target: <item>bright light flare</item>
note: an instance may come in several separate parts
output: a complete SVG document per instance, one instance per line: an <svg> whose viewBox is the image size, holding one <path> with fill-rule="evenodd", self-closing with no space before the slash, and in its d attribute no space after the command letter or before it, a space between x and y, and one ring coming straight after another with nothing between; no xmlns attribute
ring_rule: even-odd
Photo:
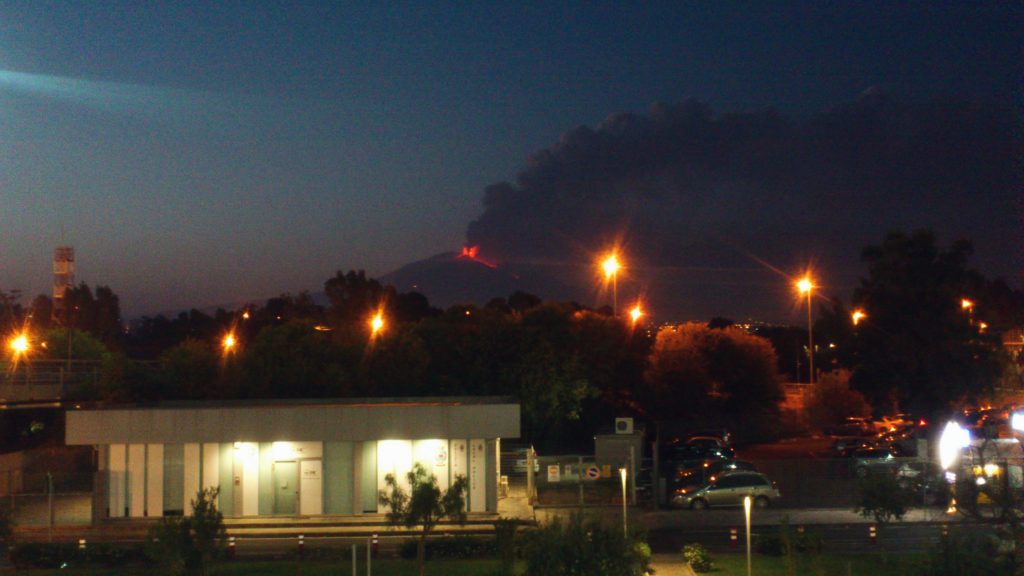
<svg viewBox="0 0 1024 576"><path fill-rule="evenodd" d="M809 277L804 277L797 282L796 286L798 290L801 294L806 294L813 290L814 285Z"/></svg>
<svg viewBox="0 0 1024 576"><path fill-rule="evenodd" d="M630 311L630 317L633 324L635 325L640 318L645 315L641 308L639 304L636 304Z"/></svg>
<svg viewBox="0 0 1024 576"><path fill-rule="evenodd" d="M27 353L30 347L28 338L25 334L21 334L14 337L10 340L9 345L14 354L19 356Z"/></svg>
<svg viewBox="0 0 1024 576"><path fill-rule="evenodd" d="M369 324L371 331L371 337L375 337L383 330L384 326L383 311L379 311L370 319Z"/></svg>
<svg viewBox="0 0 1024 576"><path fill-rule="evenodd" d="M601 266L606 278L611 278L615 276L622 267L616 254L613 253L601 262Z"/></svg>
<svg viewBox="0 0 1024 576"><path fill-rule="evenodd" d="M965 298L961 300L961 308L964 310L969 310L973 308L974 306L974 302L968 299Z"/></svg>
<svg viewBox="0 0 1024 576"><path fill-rule="evenodd" d="M970 445L970 432L955 421L950 421L946 425L940 437L938 449L940 464L943 469L947 470L955 464L959 457L962 449Z"/></svg>
<svg viewBox="0 0 1024 576"><path fill-rule="evenodd" d="M1024 413L1020 412L1014 412L1011 417L1011 426L1013 430L1020 432L1024 432Z"/></svg>
<svg viewBox="0 0 1024 576"><path fill-rule="evenodd" d="M231 353L236 347L238 343L234 333L228 333L223 337L222 342L222 347L225 353Z"/></svg>
<svg viewBox="0 0 1024 576"><path fill-rule="evenodd" d="M856 326L864 319L868 316L866 314L863 310L857 309L852 312L851 316L853 325Z"/></svg>

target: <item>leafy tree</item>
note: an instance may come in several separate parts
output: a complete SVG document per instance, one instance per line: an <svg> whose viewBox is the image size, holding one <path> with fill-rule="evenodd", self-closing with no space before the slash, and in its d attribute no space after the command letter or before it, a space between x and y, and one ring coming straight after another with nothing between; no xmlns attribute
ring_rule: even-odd
<svg viewBox="0 0 1024 576"><path fill-rule="evenodd" d="M242 361L242 371L245 385L239 393L247 397L264 398L312 398L350 395L354 387L354 369L361 361L362 351L343 341L335 333L318 331L309 322L293 321L263 328L250 344L244 346Z"/></svg>
<svg viewBox="0 0 1024 576"><path fill-rule="evenodd" d="M858 504L855 511L866 518L872 518L881 526L894 520L901 520L911 505L911 496L908 490L902 487L898 480L894 475L886 473L876 473L865 476L858 485Z"/></svg>
<svg viewBox="0 0 1024 576"><path fill-rule="evenodd" d="M868 274L854 294L854 304L867 311L868 317L857 327L854 350L852 385L865 394L874 406L907 409L929 414L943 411L954 401L976 398L989 390L999 372L999 334L994 330L979 330L980 322L988 312L981 304L988 289L986 281L966 265L973 249L968 241L957 241L945 250L937 248L933 234L925 230L910 234L895 232L888 234L880 245L866 247L862 257L868 266ZM978 300L973 308L965 309L960 304L965 297Z"/></svg>
<svg viewBox="0 0 1024 576"><path fill-rule="evenodd" d="M219 356L211 344L190 338L164 352L160 358L160 379L164 398L191 399L200 399L215 396L212 390L216 381Z"/></svg>
<svg viewBox="0 0 1024 576"><path fill-rule="evenodd" d="M449 488L442 493L435 476L431 474L418 462L407 475L408 493L392 473L385 476L386 489L380 491L378 495L379 502L388 508L387 517L389 522L396 526L401 525L409 529L419 526L420 530L417 551L417 558L420 576L425 573L426 541L429 534L440 521L446 518L461 523L465 522L465 495L467 484L465 476L458 476Z"/></svg>
<svg viewBox="0 0 1024 576"><path fill-rule="evenodd" d="M161 518L159 522L151 528L147 544L147 550L151 556L174 574L195 575L205 575L210 562L219 556L224 548L226 536L222 513L216 508L216 499L219 493L219 488L204 488L198 492L196 498L191 501L192 514L187 516L173 516Z"/></svg>
<svg viewBox="0 0 1024 576"><path fill-rule="evenodd" d="M395 295L393 289L386 288L377 280L367 278L365 272L351 270L345 274L338 270L335 276L327 280L324 285L324 291L331 304L329 311L332 320L335 324L359 322L367 317L380 306Z"/></svg>
<svg viewBox="0 0 1024 576"><path fill-rule="evenodd" d="M646 403L660 419L673 419L699 415L704 416L711 412L733 417L743 417L748 429L763 426L777 419L783 394L777 371L774 351L769 342L735 327L712 329L703 324L689 323L660 331L651 352L645 377L647 392Z"/></svg>
<svg viewBox="0 0 1024 576"><path fill-rule="evenodd" d="M861 393L849 387L850 371L842 370L822 374L816 382L809 387L804 399L804 410L812 427L819 430L824 430L841 423L848 417L870 415L871 407Z"/></svg>
<svg viewBox="0 0 1024 576"><path fill-rule="evenodd" d="M108 286L96 286L95 295L88 285L83 282L77 286L67 289L64 294L64 311L60 319L62 325L85 331L108 344L119 342L123 333L121 322L120 306L118 297Z"/></svg>

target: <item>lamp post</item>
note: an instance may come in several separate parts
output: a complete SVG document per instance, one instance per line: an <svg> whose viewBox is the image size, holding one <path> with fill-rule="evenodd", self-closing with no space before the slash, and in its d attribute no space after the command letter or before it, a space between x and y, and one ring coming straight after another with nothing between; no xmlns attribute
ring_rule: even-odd
<svg viewBox="0 0 1024 576"><path fill-rule="evenodd" d="M617 315L617 272L621 269L621 265L617 257L617 254L613 252L601 262L601 266L604 272L606 281L610 280L612 282L613 294L613 316Z"/></svg>
<svg viewBox="0 0 1024 576"><path fill-rule="evenodd" d="M947 474L947 478L950 482L953 495L947 513L951 514L956 512L955 489L956 472L950 473L950 468L954 466L959 459L962 449L970 445L970 432L955 421L949 421L940 436L938 447L938 453L940 465Z"/></svg>
<svg viewBox="0 0 1024 576"><path fill-rule="evenodd" d="M376 338L383 329L384 325L383 311L379 311L370 319L369 323L371 331L371 339Z"/></svg>
<svg viewBox="0 0 1024 576"><path fill-rule="evenodd" d="M644 314L638 302L630 311L631 324L634 331L637 322Z"/></svg>
<svg viewBox="0 0 1024 576"><path fill-rule="evenodd" d="M857 309L852 312L851 316L853 325L856 326L864 319L868 316L862 309Z"/></svg>
<svg viewBox="0 0 1024 576"><path fill-rule="evenodd" d="M223 337L222 342L222 348L225 355L228 355L232 353L237 345L237 340L233 332L229 332Z"/></svg>
<svg viewBox="0 0 1024 576"><path fill-rule="evenodd" d="M628 537L627 518L627 496L626 492L627 484L627 469L623 467L619 469L621 481L622 495L622 507L623 529L624 537Z"/></svg>
<svg viewBox="0 0 1024 576"><path fill-rule="evenodd" d="M8 344L12 352L13 360L13 366L11 374L12 382L14 378L14 370L16 369L18 362L26 357L30 348L30 343L28 337L24 332L11 338ZM25 374L25 384L29 385L29 375L26 363Z"/></svg>
<svg viewBox="0 0 1024 576"><path fill-rule="evenodd" d="M797 288L801 294L806 293L807 299L808 322L809 354L809 384L814 384L814 357L813 338L812 315L812 304L811 297L814 286L809 277L806 276L797 282Z"/></svg>
<svg viewBox="0 0 1024 576"><path fill-rule="evenodd" d="M752 576L751 544L751 498L749 495L744 497L744 511L745 515L746 539L747 572L748 576Z"/></svg>

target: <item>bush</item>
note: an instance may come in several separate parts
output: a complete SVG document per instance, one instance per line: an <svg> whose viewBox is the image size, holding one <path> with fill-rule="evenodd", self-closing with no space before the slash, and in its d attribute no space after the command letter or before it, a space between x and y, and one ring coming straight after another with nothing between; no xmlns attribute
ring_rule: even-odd
<svg viewBox="0 0 1024 576"><path fill-rule="evenodd" d="M789 548L783 537L777 534L764 534L758 536L756 542L756 551L762 555L773 556L783 556L789 553Z"/></svg>
<svg viewBox="0 0 1024 576"><path fill-rule="evenodd" d="M141 562L144 558L139 549L122 547L105 544L90 544L85 550L81 550L76 543L26 543L12 547L9 560L20 569L40 568L47 569L58 569L64 566L89 567L118 567L130 562Z"/></svg>
<svg viewBox="0 0 1024 576"><path fill-rule="evenodd" d="M919 574L923 576L992 576L1011 575L1016 572L1012 556L999 553L998 541L994 538L976 535L960 536L955 534L944 538L930 550L926 561Z"/></svg>
<svg viewBox="0 0 1024 576"><path fill-rule="evenodd" d="M495 546L501 563L500 572L503 574L512 574L514 571L514 564L516 556L516 536L518 528L518 520L511 518L499 518L494 522L495 536Z"/></svg>
<svg viewBox="0 0 1024 576"><path fill-rule="evenodd" d="M709 553L705 547L697 543L686 544L682 551L684 559L690 566L694 572L702 573L711 571L714 566Z"/></svg>
<svg viewBox="0 0 1024 576"><path fill-rule="evenodd" d="M205 575L208 563L219 555L224 548L225 532L222 513L215 506L219 488L207 488L198 492L196 499L191 502L192 514L188 516L172 517L164 517L151 529L147 543L147 554L175 574Z"/></svg>
<svg viewBox="0 0 1024 576"><path fill-rule="evenodd" d="M486 557L494 557L497 553L496 541L466 536L445 536L438 539L426 541L426 559L460 559ZM399 551L400 556L405 559L415 559L417 555L418 539L404 540Z"/></svg>
<svg viewBox="0 0 1024 576"><path fill-rule="evenodd" d="M646 548L638 545L642 541L636 536L625 536L620 526L607 526L595 521L585 521L580 514L573 514L566 523L559 518L525 535L524 555L527 563L526 574L533 576L591 576L597 574L604 576L639 576L649 569L644 553Z"/></svg>

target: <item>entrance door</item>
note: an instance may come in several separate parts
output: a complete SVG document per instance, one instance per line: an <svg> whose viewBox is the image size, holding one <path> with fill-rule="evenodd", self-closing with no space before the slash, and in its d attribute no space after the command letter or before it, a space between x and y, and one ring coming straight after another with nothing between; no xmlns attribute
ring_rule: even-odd
<svg viewBox="0 0 1024 576"><path fill-rule="evenodd" d="M283 515L296 515L298 511L297 506L297 499L299 486L298 465L296 461L275 461L273 467L274 503L274 514Z"/></svg>

